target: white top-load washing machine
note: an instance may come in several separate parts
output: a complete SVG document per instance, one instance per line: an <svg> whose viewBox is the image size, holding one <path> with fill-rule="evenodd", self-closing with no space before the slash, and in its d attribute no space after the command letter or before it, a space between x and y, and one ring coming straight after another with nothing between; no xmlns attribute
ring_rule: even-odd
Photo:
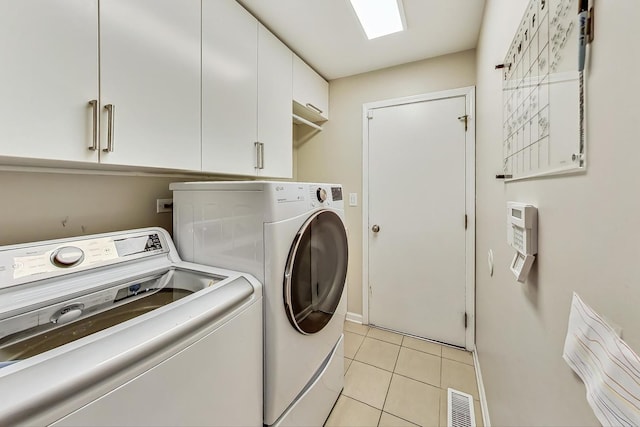
<svg viewBox="0 0 640 427"><path fill-rule="evenodd" d="M262 285L250 275L181 261L167 232L157 227L120 232L0 247L0 425L128 425L203 425L236 426L262 425Z"/></svg>
<svg viewBox="0 0 640 427"><path fill-rule="evenodd" d="M215 262L224 267L251 273L264 283L265 372L264 419L265 425L323 425L343 387L343 324L346 313L345 285L348 254L341 185L255 181L250 182L209 182L175 183L170 186L174 193L174 232L176 244L183 259L204 264Z"/></svg>

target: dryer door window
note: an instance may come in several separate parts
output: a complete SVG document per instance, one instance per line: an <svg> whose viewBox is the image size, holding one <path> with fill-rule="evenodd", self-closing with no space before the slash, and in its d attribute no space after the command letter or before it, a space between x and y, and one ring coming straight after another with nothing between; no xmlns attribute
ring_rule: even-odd
<svg viewBox="0 0 640 427"><path fill-rule="evenodd" d="M302 334L313 334L323 329L333 316L342 296L346 278L348 255L347 238L344 224L338 215L332 211L325 210L318 212L308 219L297 234L290 251L285 271L284 288L285 307L291 324Z"/></svg>

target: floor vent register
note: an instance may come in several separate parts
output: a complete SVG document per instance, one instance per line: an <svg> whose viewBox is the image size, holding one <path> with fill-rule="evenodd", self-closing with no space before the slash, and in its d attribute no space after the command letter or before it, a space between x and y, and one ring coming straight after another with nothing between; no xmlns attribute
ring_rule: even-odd
<svg viewBox="0 0 640 427"><path fill-rule="evenodd" d="M473 397L470 395L460 391L448 387L448 420L447 427L476 427L473 401Z"/></svg>

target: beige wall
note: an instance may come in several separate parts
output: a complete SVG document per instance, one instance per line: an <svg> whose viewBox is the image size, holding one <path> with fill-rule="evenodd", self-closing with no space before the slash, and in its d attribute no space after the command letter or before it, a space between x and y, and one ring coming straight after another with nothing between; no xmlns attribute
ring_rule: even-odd
<svg viewBox="0 0 640 427"><path fill-rule="evenodd" d="M636 20L640 15L640 1L596 2L596 30L587 85L587 140L588 169L585 174L507 183L494 179L501 166L501 73L493 68L502 61L528 0L488 0L477 52L477 238L476 243L477 347L493 425L599 425L585 399L585 388L561 358L572 295L575 290L588 304L623 328L623 337L635 351L640 353L640 280L638 275L640 191L638 124L638 71L640 67L640 49L636 42L640 37ZM525 285L517 283L507 267L513 254L506 244L505 208L507 200L530 202L539 207L539 253L530 278ZM495 274L489 277L486 260L489 248L495 252Z"/></svg>
<svg viewBox="0 0 640 427"><path fill-rule="evenodd" d="M348 205L348 193L358 193L359 207L345 207L347 226L349 230L349 247L350 255L348 277L348 312L362 314L362 212L361 208L362 192L362 105L369 102L420 94L467 86L475 85L475 50L463 52L330 81L330 120L324 124L322 133L307 133L306 143L300 131L298 135L297 163L297 179L303 181L337 182L344 186L345 200Z"/></svg>
<svg viewBox="0 0 640 427"><path fill-rule="evenodd" d="M156 199L173 197L168 185L173 182L191 181L252 179L251 177L195 175L155 176L140 174L119 175L87 171L60 170L54 173L47 172L47 168L22 168L24 171L0 171L0 199L4 202L0 214L0 245L4 245L145 227L158 226L164 228L172 234L172 213L156 214ZM293 154L293 176L295 177L297 166L296 152Z"/></svg>
<svg viewBox="0 0 640 427"><path fill-rule="evenodd" d="M156 199L173 197L169 188L169 182L185 180L184 179L134 176L110 176L79 174L27 172L0 172L0 193L3 207L0 211L0 245L58 238L151 226L159 226L172 231L172 213L156 214Z"/></svg>

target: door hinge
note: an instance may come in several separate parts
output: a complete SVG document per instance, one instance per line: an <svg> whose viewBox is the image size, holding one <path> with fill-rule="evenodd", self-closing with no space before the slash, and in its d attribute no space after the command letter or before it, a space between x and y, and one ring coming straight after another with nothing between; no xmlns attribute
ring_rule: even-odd
<svg viewBox="0 0 640 427"><path fill-rule="evenodd" d="M465 214L464 219L464 225L466 231L468 224L468 218L467 214Z"/></svg>
<svg viewBox="0 0 640 427"><path fill-rule="evenodd" d="M589 8L586 26L585 30L586 32L585 36L587 41L587 43L589 43L593 42L594 38L594 8L592 7L590 8Z"/></svg>
<svg viewBox="0 0 640 427"><path fill-rule="evenodd" d="M467 329L468 325L468 316L466 312L464 314L464 328Z"/></svg>
<svg viewBox="0 0 640 427"><path fill-rule="evenodd" d="M373 119L373 110L368 110L367 113L367 119Z"/></svg>
<svg viewBox="0 0 640 427"><path fill-rule="evenodd" d="M465 129L465 133L468 129L468 118L469 116L465 114L466 115L460 116L459 115L458 120L464 121Z"/></svg>

